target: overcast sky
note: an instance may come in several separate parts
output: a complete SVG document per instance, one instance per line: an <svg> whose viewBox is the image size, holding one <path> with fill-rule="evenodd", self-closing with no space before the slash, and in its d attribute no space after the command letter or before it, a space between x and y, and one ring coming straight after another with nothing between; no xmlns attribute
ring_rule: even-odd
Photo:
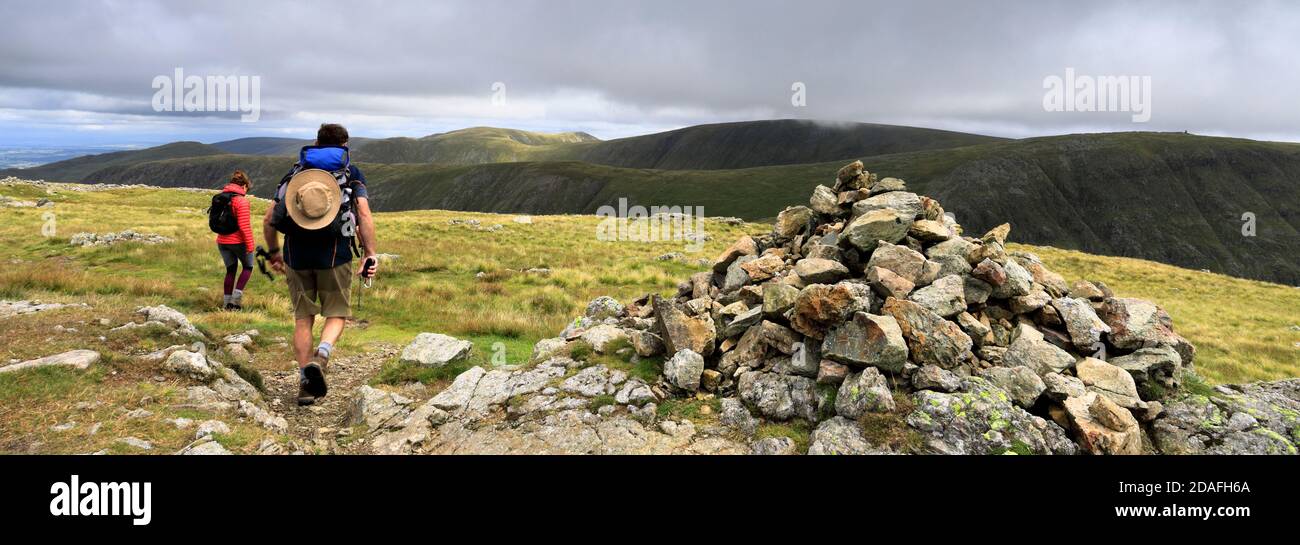
<svg viewBox="0 0 1300 545"><path fill-rule="evenodd" d="M548 131L581 130L609 139L711 122L775 118L798 118L902 124L1016 137L1077 132L1157 130L1300 142L1300 2L1072 2L760 1L414 1L408 2L136 1L68 2L49 1L0 3L0 145L148 144L187 139L209 142L241 136L311 136L321 121L343 121L355 136L416 136L482 124ZM189 76L239 75L260 77L260 120L245 124L233 115L154 112L154 77L171 75L178 66ZM1150 76L1150 122L1135 123L1131 112L1045 112L1044 79L1069 69L1082 76ZM791 101L795 82L803 83L807 105L796 108ZM504 103L493 102L493 84L504 83Z"/></svg>

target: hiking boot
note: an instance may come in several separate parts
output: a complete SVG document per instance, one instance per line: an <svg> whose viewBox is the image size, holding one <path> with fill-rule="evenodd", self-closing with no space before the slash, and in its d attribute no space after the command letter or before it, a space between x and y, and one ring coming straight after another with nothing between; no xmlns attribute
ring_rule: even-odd
<svg viewBox="0 0 1300 545"><path fill-rule="evenodd" d="M300 377L300 386L296 400L298 406L303 406L312 405L315 401L316 397L307 391L308 383L308 379L304 377Z"/></svg>
<svg viewBox="0 0 1300 545"><path fill-rule="evenodd" d="M325 397L328 390L323 369L317 362L315 357L313 361L303 368L302 373L303 378L301 386L302 390L316 398Z"/></svg>
<svg viewBox="0 0 1300 545"><path fill-rule="evenodd" d="M321 356L319 352L311 358L310 363L318 365L321 369L323 374L327 374L329 366L329 358L327 357Z"/></svg>

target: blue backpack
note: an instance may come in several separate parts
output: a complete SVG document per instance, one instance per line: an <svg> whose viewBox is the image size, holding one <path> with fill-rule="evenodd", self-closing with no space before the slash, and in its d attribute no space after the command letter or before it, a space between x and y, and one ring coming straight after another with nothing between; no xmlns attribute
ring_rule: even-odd
<svg viewBox="0 0 1300 545"><path fill-rule="evenodd" d="M285 193L288 183L295 174L307 169L318 169L327 171L335 178L340 188L341 202L338 214L330 225L316 232L328 232L340 237L352 238L351 247L356 255L360 255L356 241L357 221L353 203L354 188L357 182L353 179L349 151L346 146L306 146L301 149L298 162L294 166L281 180L276 191L277 208L285 207ZM282 218L273 225L279 231L287 233L303 232L283 210L277 210L276 217Z"/></svg>

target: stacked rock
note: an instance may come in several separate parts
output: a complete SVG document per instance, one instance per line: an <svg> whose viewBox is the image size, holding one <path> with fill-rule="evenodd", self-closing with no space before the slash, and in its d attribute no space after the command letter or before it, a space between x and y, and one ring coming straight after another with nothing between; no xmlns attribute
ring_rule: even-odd
<svg viewBox="0 0 1300 545"><path fill-rule="evenodd" d="M895 415L908 434L918 435L924 452L1141 453L1142 425L1162 413L1161 398L1178 389L1183 370L1191 367L1196 349L1174 331L1169 315L1151 302L1115 296L1103 283L1080 280L1071 285L1032 254L1006 250L1011 225L1003 224L978 237L964 236L960 227L936 200L909 192L903 179L876 177L856 161L840 169L832 185L817 186L808 205L781 210L770 235L740 238L714 260L711 267L682 283L673 299L648 295L624 307L605 304L597 320L577 324L565 333L568 338L626 336L640 357L660 356L665 362L661 388L676 396L703 391L725 398L738 398L748 410L767 420L803 419L815 425L813 450L855 452L881 450L858 435L863 427L844 425L870 414Z"/></svg>

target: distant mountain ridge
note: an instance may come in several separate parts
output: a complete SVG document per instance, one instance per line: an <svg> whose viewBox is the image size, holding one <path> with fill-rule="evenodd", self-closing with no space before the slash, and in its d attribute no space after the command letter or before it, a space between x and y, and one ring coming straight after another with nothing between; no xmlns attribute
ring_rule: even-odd
<svg viewBox="0 0 1300 545"><path fill-rule="evenodd" d="M574 160L617 167L677 170L711 170L825 162L851 158L933 149L943 149L1005 141L1001 138L924 128L858 123L836 123L800 120L772 120L703 125L659 133L567 147L544 153L537 159L556 160Z"/></svg>
<svg viewBox="0 0 1300 545"><path fill-rule="evenodd" d="M226 153L252 155L283 156L292 156L302 147L311 143L311 140L279 137L249 137L213 143L212 146Z"/></svg>
<svg viewBox="0 0 1300 545"><path fill-rule="evenodd" d="M79 157L26 169L12 169L0 170L0 174L53 181L90 181L96 178L95 173L101 169L164 159L200 157L223 154L222 150L213 146L191 141L182 141L139 150L127 150Z"/></svg>
<svg viewBox="0 0 1300 545"><path fill-rule="evenodd" d="M1000 138L930 129L861 123L834 123L798 120L773 120L702 125L647 135L602 141L584 132L545 133L490 127L474 127L414 138L354 138L350 145L354 161L381 163L425 163L445 165L472 165L509 162L552 161L580 161L616 167L667 169L728 169L832 161L841 159L931 149L940 149L1004 141ZM312 140L277 137L249 137L212 143L180 142L148 149L82 157L30 169L30 174L54 181L79 181L88 179L97 169L162 159L226 154L291 157Z"/></svg>
<svg viewBox="0 0 1300 545"><path fill-rule="evenodd" d="M734 134L772 134L738 127L703 126L698 134L715 134L713 145L684 145L701 136L665 133L612 141L520 142L501 129L467 129L419 139L367 141L354 153L372 186L372 201L377 210L441 209L542 214L591 213L624 197L633 204L703 206L708 215L763 219L782 206L804 204L810 190L842 163L860 157L873 172L905 179L912 191L935 196L972 232L982 232L1006 218L1013 222L1013 241L1080 250L1095 254L1134 257L1300 286L1300 145L1167 133L1123 133L1070 135L1020 140L992 139L984 143L941 148L936 142L917 142L918 149L889 153L856 154L824 161L724 169L655 169L604 165L566 157L565 153L588 159L601 152L623 164L713 165L761 162L759 155L728 151L743 145ZM118 154L99 155L99 165L84 158L33 169L6 172L20 177L59 180L40 171L83 172L82 181L217 187L238 167L254 177L254 194L267 195L293 161L287 156L229 154L217 146L186 142L139 151L133 160ZM382 158L433 151L468 163L367 162L366 149L377 145ZM826 142L803 148L812 159L864 144L865 137L848 148ZM540 160L473 163L502 153L539 154ZM220 143L228 149L274 149L285 141ZM1242 236L1242 214L1249 212L1257 219L1257 237ZM890 137L874 149L895 149L903 140ZM776 138L754 148L780 147Z"/></svg>
<svg viewBox="0 0 1300 545"><path fill-rule="evenodd" d="M572 145L600 141L591 135L579 132L545 133L486 127L475 127L415 138L392 138L373 140L361 146L354 146L354 158L361 161L385 163L431 163L460 165L526 161L534 158L543 151Z"/></svg>

